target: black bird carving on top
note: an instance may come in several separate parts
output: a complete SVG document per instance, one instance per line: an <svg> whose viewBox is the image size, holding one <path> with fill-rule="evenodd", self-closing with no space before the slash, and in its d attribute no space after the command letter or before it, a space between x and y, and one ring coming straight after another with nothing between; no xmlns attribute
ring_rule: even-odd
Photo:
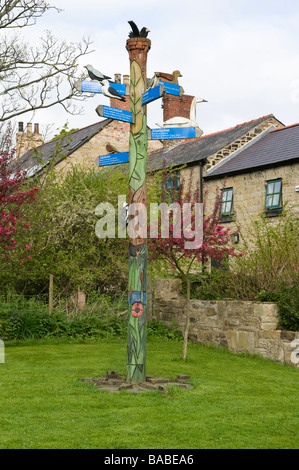
<svg viewBox="0 0 299 470"><path fill-rule="evenodd" d="M150 31L148 28L144 27L139 31L139 29L135 23L134 21L128 21L132 29L133 30L129 33L129 37L131 38L136 37L142 37L146 38L148 34Z"/></svg>

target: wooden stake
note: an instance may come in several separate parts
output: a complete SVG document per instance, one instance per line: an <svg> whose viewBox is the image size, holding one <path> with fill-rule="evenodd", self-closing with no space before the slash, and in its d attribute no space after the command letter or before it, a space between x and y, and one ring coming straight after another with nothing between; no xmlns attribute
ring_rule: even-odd
<svg viewBox="0 0 299 470"><path fill-rule="evenodd" d="M49 279L49 315L52 315L53 311L53 276L54 275L50 274Z"/></svg>

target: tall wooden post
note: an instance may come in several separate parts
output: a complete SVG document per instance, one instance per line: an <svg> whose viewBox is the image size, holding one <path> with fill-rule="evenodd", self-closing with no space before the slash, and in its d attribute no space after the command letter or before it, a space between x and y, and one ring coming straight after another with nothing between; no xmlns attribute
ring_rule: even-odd
<svg viewBox="0 0 299 470"><path fill-rule="evenodd" d="M146 38L137 37L128 39L126 45L129 54L130 64L130 105L134 120L130 127L129 154L129 299L128 322L127 365L127 382L138 384L146 380L146 280L147 258L147 241L146 236L147 212L146 177L147 149L147 123L145 106L142 106L142 95L146 90L147 86L146 75L147 54L151 46L151 41ZM134 226L135 234L131 233Z"/></svg>

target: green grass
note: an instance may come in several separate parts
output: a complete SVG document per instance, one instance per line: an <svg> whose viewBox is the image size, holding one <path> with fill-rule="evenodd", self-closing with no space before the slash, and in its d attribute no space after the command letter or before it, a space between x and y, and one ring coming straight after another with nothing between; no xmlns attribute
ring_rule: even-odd
<svg viewBox="0 0 299 470"><path fill-rule="evenodd" d="M126 373L126 343L122 340L101 341L82 344L44 343L6 347L6 362L0 365L0 396L1 436L0 449L83 449L87 448L110 449L193 449L252 448L275 449L298 448L299 422L298 404L299 370L290 366L281 365L264 359L247 355L236 355L226 350L210 348L194 344L188 344L188 361L181 361L182 343L151 339L147 343L147 374L173 378L178 374L189 374L195 388L190 391L173 389L166 393L153 391L136 395L124 391L118 394L102 391L80 379L84 377L101 377L109 369L114 369L122 374Z"/></svg>

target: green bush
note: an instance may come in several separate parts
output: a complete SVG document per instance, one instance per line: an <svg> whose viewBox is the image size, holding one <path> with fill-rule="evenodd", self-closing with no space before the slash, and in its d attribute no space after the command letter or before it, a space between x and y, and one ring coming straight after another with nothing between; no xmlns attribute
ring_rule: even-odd
<svg viewBox="0 0 299 470"><path fill-rule="evenodd" d="M14 296L10 299L2 300L0 307L0 337L4 340L22 340L30 338L39 339L49 337L59 338L63 337L84 339L96 336L100 337L113 336L123 336L125 329L125 320L109 312L91 313L93 314L76 312L68 316L62 311L56 309L50 317L47 305L32 299L28 300L21 296Z"/></svg>
<svg viewBox="0 0 299 470"><path fill-rule="evenodd" d="M20 341L28 339L61 338L75 339L104 338L115 337L126 338L127 334L127 320L126 315L117 315L112 303L110 303L110 309L105 305L106 309L97 312L93 309L82 312L77 312L67 315L64 311L58 310L54 310L53 314L49 315L47 305L37 301L32 298L28 300L22 296L15 296L10 299L3 299L0 304L0 338L6 341L15 340ZM163 337L173 340L180 340L182 336L181 332L173 326L169 327L162 322L152 321L147 324L147 334L151 337ZM121 301L118 306L124 307Z"/></svg>
<svg viewBox="0 0 299 470"><path fill-rule="evenodd" d="M173 340L178 341L182 340L183 338L182 332L176 327L173 325L169 326L162 322L155 320L153 320L147 323L147 336L151 337L153 336L157 337L161 337Z"/></svg>
<svg viewBox="0 0 299 470"><path fill-rule="evenodd" d="M279 219L274 221L266 218L262 215L256 220L251 221L248 239L243 239L244 256L230 261L229 269L212 269L211 274L207 270L194 276L192 280L191 297L206 300L220 300L226 298L249 301L273 302L278 304L280 319L278 327L282 329L299 331L299 296L298 291L299 243L299 224L297 216L285 208Z"/></svg>
<svg viewBox="0 0 299 470"><path fill-rule="evenodd" d="M286 289L285 291L281 292L279 298L277 302L279 309L280 319L278 327L282 329L295 331L299 331L299 289L298 285L290 289Z"/></svg>
<svg viewBox="0 0 299 470"><path fill-rule="evenodd" d="M210 300L220 300L224 298L231 297L230 284L231 279L230 274L228 271L220 269L213 269L212 272L205 271L195 276L194 274L191 278L191 298L195 299ZM183 285L183 292L184 294L187 286Z"/></svg>
<svg viewBox="0 0 299 470"><path fill-rule="evenodd" d="M31 228L20 241L20 245L28 245L30 258L21 263L17 260L10 262L1 259L0 272L0 291L4 293L6 289L13 289L17 292L32 295L48 292L50 272L54 275L54 294L68 296L79 289L87 293L95 290L99 293L118 294L127 286L128 249L126 240L107 238L98 238L94 229L101 218L94 211L101 202L108 202L114 206L117 219L118 194L126 194L127 186L127 179L117 171L106 173L98 173L93 169L74 167L64 177L51 169L37 181L28 181L28 184L34 184L40 187L35 201L26 209Z"/></svg>
<svg viewBox="0 0 299 470"><path fill-rule="evenodd" d="M279 313L280 319L279 318L278 328L286 330L299 331L299 286L295 286L291 288L284 287L278 292L271 292L263 290L258 294L257 299L262 302L273 302L277 304L279 309Z"/></svg>

